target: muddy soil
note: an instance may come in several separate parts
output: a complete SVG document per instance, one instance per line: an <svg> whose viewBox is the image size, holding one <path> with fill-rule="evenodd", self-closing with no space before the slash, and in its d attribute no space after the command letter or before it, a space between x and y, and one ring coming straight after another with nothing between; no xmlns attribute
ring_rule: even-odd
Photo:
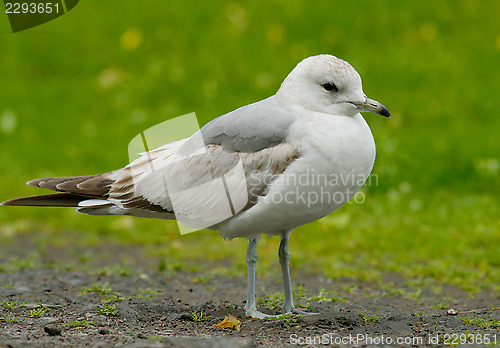
<svg viewBox="0 0 500 348"><path fill-rule="evenodd" d="M406 288L407 281L395 275L386 275L387 280L397 291L392 292L381 288L379 283L346 279L327 280L320 274L306 274L294 271L293 277L303 293L297 302L320 314L265 321L250 318L245 315L246 281L245 277L216 275L208 276L206 272L134 272L124 275L106 275L78 270L62 271L58 268L41 266L34 269L0 272L0 300L6 304L0 306L0 347L226 347L347 346L421 346L459 343L467 332L477 335L468 339L476 345L487 340L499 344L500 336L496 328L487 329L466 325L461 318L472 317L498 320L500 311L493 308L500 302L497 294L486 292L472 295L452 286L443 286L439 295L424 286L418 290ZM281 291L281 283L274 277L258 278L257 296L261 297ZM240 328L223 328L215 326L230 315L240 320ZM51 257L62 259L69 256L62 251L52 250ZM6 262L10 255L4 248L0 261ZM276 313L280 311L263 308L263 312ZM148 263L147 257L139 258Z"/></svg>

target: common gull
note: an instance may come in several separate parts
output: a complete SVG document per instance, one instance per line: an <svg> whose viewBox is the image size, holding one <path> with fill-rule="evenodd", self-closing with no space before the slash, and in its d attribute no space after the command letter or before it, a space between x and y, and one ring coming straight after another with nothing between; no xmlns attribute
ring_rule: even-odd
<svg viewBox="0 0 500 348"><path fill-rule="evenodd" d="M371 130L359 112L371 112L390 118L388 108L364 95L360 76L350 64L336 57L324 54L306 58L297 65L285 79L276 94L264 100L245 106L214 119L191 137L165 145L147 152L123 168L99 175L46 178L31 180L28 185L60 191L54 194L12 199L1 204L12 206L45 206L78 207L78 211L92 215L126 215L187 221L187 225L217 229L224 239L246 238L250 241L247 251L247 291L246 314L255 318L272 317L257 310L255 299L255 270L258 257L256 247L259 237L263 234L281 237L278 255L283 277L284 297L283 311L287 313L312 314L294 308L289 267L290 252L287 245L291 231L297 227L322 218L347 202L360 188L371 172L375 158L375 145ZM230 198L231 216L217 214L222 198ZM213 183L215 178L224 178L225 195L216 194L221 188ZM176 199L168 183L175 181ZM182 190L194 189L194 194L184 194Z"/></svg>

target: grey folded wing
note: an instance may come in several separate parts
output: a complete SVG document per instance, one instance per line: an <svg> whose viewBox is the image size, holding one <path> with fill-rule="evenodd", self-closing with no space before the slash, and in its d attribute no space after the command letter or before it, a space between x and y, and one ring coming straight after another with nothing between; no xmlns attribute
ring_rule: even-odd
<svg viewBox="0 0 500 348"><path fill-rule="evenodd" d="M257 203L258 199L266 194L274 179L285 171L291 163L300 157L300 147L287 141L288 130L297 117L282 108L272 96L262 101L241 108L215 119L189 138L165 145L145 153L124 168L107 173L88 176L38 179L30 181L28 185L46 188L61 192L56 194L8 200L4 205L71 206L79 206L79 211L93 215L129 215L168 219L187 219L195 225L205 227L212 226L237 213L250 208Z"/></svg>
<svg viewBox="0 0 500 348"><path fill-rule="evenodd" d="M218 222L223 217L227 217L228 212L235 214L254 205L260 197L266 194L269 186L276 177L285 171L288 166L300 156L300 148L296 145L286 142L289 127L295 120L295 115L287 112L272 97L257 103L249 105L217 118L203 127L200 131L184 141L166 145L145 154L125 168L128 172L113 184L110 193L110 200L127 209L143 208L149 204L161 207L167 211L175 213L177 219L188 216L193 219L198 219L202 225Z"/></svg>

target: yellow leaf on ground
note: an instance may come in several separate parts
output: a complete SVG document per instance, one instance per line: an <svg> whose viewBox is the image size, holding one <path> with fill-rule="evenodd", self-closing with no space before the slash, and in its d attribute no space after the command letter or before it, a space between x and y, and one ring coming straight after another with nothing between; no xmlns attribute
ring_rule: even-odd
<svg viewBox="0 0 500 348"><path fill-rule="evenodd" d="M241 323L237 318L231 315L229 315L225 317L224 320L217 324L216 327L228 328L235 329L239 331L241 327L240 328Z"/></svg>

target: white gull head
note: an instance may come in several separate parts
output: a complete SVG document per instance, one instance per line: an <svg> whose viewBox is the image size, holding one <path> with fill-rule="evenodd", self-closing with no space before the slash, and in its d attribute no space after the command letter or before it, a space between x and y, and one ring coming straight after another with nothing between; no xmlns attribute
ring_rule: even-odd
<svg viewBox="0 0 500 348"><path fill-rule="evenodd" d="M285 79L277 93L277 97L282 103L283 107L293 110L301 110L318 112L332 115L351 116L363 111L372 112L382 116L391 117L388 109L377 101L367 98L362 89L361 78L355 69L347 62L331 55L324 54L306 58L297 65Z"/></svg>

